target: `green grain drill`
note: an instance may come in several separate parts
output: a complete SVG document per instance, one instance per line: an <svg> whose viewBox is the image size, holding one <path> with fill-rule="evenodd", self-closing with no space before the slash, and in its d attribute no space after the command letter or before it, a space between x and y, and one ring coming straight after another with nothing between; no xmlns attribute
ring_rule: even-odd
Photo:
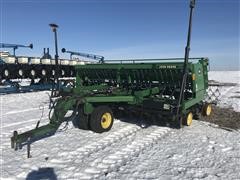
<svg viewBox="0 0 240 180"><path fill-rule="evenodd" d="M68 111L72 110L75 117L73 121L74 126L83 129L88 129L98 133L109 131L113 124L114 116L118 116L121 111L127 111L134 112L141 117L145 115L157 117L156 121L167 121L170 125L179 127L191 125L192 119L201 113L207 116L211 114L211 105L203 102L208 86L208 66L209 62L207 58L189 58L192 11L194 7L195 1L191 1L190 9L191 8L188 38L187 45L185 51L185 58L169 59L151 59L125 60L107 60L92 64L78 65L75 67L76 73L76 81L73 87L65 87L60 90L52 103L52 113L49 124L42 126L37 125L35 129L19 134L15 131L11 139L12 147L16 149L25 143L47 136L54 134L62 123L66 120L65 116Z"/></svg>

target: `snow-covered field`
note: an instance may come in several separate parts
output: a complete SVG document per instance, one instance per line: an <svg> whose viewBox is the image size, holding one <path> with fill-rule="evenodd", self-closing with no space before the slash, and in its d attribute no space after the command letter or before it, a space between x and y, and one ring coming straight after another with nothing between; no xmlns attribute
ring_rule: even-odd
<svg viewBox="0 0 240 180"><path fill-rule="evenodd" d="M209 78L210 80L214 80L223 83L232 83L236 84L235 86L231 86L229 85L221 87L218 87L221 95L220 98L219 106L224 107L231 107L236 111L240 112L240 71L212 71L210 72L209 73Z"/></svg>
<svg viewBox="0 0 240 180"><path fill-rule="evenodd" d="M110 132L99 134L74 128L70 124L67 130L63 131L59 130L55 135L34 143L31 147L31 152L32 158L28 159L27 156L26 147L18 151L14 151L10 146L10 138L14 130L25 131L35 127L42 114L42 110L38 109L40 104L44 109L42 120L43 124L47 122L48 108L48 98L47 91L43 92L39 92L16 94L0 95L1 119L1 179L113 179L210 179L240 179L240 131L227 131L216 127L207 122L199 121L194 121L192 127L186 127L180 130L173 129L166 127L151 126L145 129L142 129L134 123L126 122L115 120L113 128ZM237 85L224 87L220 88L221 92L221 97L220 106L233 108L237 111L240 111L240 72L210 72L210 79L216 80L224 83L229 82L237 83Z"/></svg>

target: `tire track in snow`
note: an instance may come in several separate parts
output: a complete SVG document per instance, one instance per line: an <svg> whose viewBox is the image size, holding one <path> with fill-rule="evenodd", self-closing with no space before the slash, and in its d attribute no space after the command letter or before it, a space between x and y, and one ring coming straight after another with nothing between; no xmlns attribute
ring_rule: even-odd
<svg viewBox="0 0 240 180"><path fill-rule="evenodd" d="M56 140L56 139L67 138L71 139L72 136L81 136L83 139L86 138L91 141L92 139L96 138L95 133L94 133L89 130L90 133L85 133L88 131L78 129L72 126L72 124L70 125L68 125L68 131L63 131L61 130L64 125L64 123L62 123L62 124L57 131L52 137L51 135L51 140L57 141ZM9 146L10 141L9 138L11 137L14 130L17 130L19 134L35 128L36 127L36 123L33 123L30 126L30 124L26 126L9 131L5 132L4 131L2 135L3 141L3 146ZM42 126L48 123L47 118L46 119L42 119L42 121L40 124L40 126ZM121 123L121 121L116 119L114 122L115 125ZM51 141L47 141L47 138L45 142L45 139L43 142L45 145L49 143ZM36 121L40 119L34 119L29 121L30 122L36 120ZM70 131L73 129L78 130L74 132L72 132ZM70 137L64 137L68 134L70 134ZM125 128L126 126L124 123L122 128ZM88 146L87 148L89 148Z"/></svg>
<svg viewBox="0 0 240 180"><path fill-rule="evenodd" d="M82 172L78 172L74 174L74 177L76 177L80 179L93 179L91 178L97 179L105 177L107 174L118 170L119 167L123 166L129 161L135 157L136 157L144 150L148 147L153 145L154 144L165 135L167 134L170 129L171 128L163 127L159 127L153 126L155 127L150 127L139 132L141 135L136 138L133 142L129 144L125 147L116 149L116 152L106 156L101 156L90 163L87 166Z"/></svg>
<svg viewBox="0 0 240 180"><path fill-rule="evenodd" d="M129 136L131 136L135 134L142 129L141 127L134 125L128 125L119 130L111 133L107 136L99 140L97 140L89 144L82 147L80 147L73 151L64 152L58 153L58 156L62 157L62 159L64 159L66 157L67 160L74 158L75 159L76 157L83 160L85 157L89 157L92 154L96 152L104 150L107 147L109 147L121 141ZM59 162L58 160L54 159L49 162L55 163L53 162ZM62 162L66 162L64 161L66 160L62 160Z"/></svg>
<svg viewBox="0 0 240 180"><path fill-rule="evenodd" d="M124 123L119 120L115 120L115 124L119 124L120 129L114 127L112 132L108 132L108 136L100 136L104 134L89 133L85 133L88 131L81 131L79 134L83 139L86 138L88 142L93 142L90 144L85 143L87 142L82 142L83 147L76 146L77 145L69 146L65 150L58 146L52 146L55 141L56 144L60 144L58 142L56 143L56 139L64 139L66 138L71 139L71 137L76 136L77 130L73 134L70 130L69 133L72 136L63 138L65 137L59 133L56 137L51 137L50 141L44 141L35 146L32 151L37 152L33 157L42 160L42 157L48 157L52 152L48 156L48 152L42 151L42 147L45 146L51 145L53 150L54 150L56 155L52 159L47 162L47 166L52 166L56 168L61 172L65 172L69 170L62 169L67 166L72 166L75 162L76 159L81 161L86 158L92 154L96 152L100 151L107 147L111 147L112 144L115 144L129 136L136 134L141 128L134 124ZM24 164L19 168L24 170ZM75 151L71 151L75 146L76 149ZM67 177L63 177L64 180ZM21 152L22 154L25 152ZM70 167L70 169L74 167Z"/></svg>

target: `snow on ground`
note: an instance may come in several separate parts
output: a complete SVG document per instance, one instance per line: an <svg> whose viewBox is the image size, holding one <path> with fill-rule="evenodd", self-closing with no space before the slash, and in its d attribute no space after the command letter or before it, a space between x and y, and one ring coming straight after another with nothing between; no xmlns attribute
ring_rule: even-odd
<svg viewBox="0 0 240 180"><path fill-rule="evenodd" d="M219 82L226 83L235 83L240 84L240 71L210 71L209 74L209 79L211 80L215 80Z"/></svg>
<svg viewBox="0 0 240 180"><path fill-rule="evenodd" d="M223 83L233 83L237 85L233 86L231 84L226 86L218 87L221 95L220 98L219 106L224 107L230 107L234 109L236 111L240 112L240 71L213 71L209 72L209 80L214 80Z"/></svg>
<svg viewBox="0 0 240 180"><path fill-rule="evenodd" d="M31 149L32 158L28 159L25 147L17 152L10 148L10 138L14 129L22 132L35 127L37 121L43 116L41 121L46 124L48 113L48 98L47 91L43 92L38 92L4 95L0 96L1 110L1 179L113 179L212 179L240 179L240 135L239 131L228 131L218 128L207 122L199 121L194 121L192 127L186 127L180 130L173 129L166 127L151 126L145 129L141 129L134 121L130 122L115 120L113 128L110 132L99 134L74 128L70 124L67 130L63 131L59 130L55 135L32 144ZM222 78L224 72L210 72L210 79L218 80L224 83L229 82L238 83L238 85L221 88L221 98L220 105L226 107L232 107L236 110L239 110L239 72L228 72L226 77ZM38 108L40 104L44 108L44 112Z"/></svg>

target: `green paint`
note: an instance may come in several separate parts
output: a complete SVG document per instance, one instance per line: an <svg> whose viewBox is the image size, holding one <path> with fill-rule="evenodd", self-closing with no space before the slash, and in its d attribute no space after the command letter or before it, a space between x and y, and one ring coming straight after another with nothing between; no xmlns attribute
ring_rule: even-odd
<svg viewBox="0 0 240 180"><path fill-rule="evenodd" d="M33 138L55 132L63 121L65 121L64 117L69 110L73 110L80 105L84 108L84 113L90 115L96 106L101 105L109 105L109 106L121 104L122 105L143 106L144 101L150 101L158 105L165 104L165 107L169 107L176 106L180 89L181 83L183 65L183 61L179 62L179 59L173 60L159 60L155 59L143 63L136 60L135 63L126 63L122 62L118 63L89 64L76 66L76 87L69 89L63 89L65 95L57 100L55 108L49 124L29 131L12 138L12 141L16 143L21 143L26 141L29 137ZM188 66L189 74L187 85L188 90L191 96L184 100L181 109L183 113L202 101L208 85L208 59L204 58L191 59L196 62L189 62ZM163 110L166 111L170 111L171 107ZM192 80L192 75L194 74L195 78L196 79Z"/></svg>

